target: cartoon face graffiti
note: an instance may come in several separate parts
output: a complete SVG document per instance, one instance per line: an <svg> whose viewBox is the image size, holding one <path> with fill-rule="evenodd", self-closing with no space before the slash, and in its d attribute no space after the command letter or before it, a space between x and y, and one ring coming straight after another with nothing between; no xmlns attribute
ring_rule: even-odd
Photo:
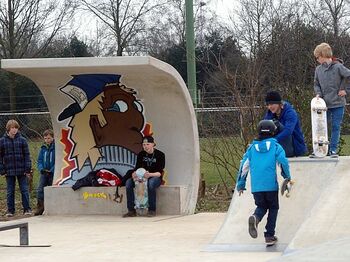
<svg viewBox="0 0 350 262"><path fill-rule="evenodd" d="M136 154L142 150L140 142L142 140L142 136L141 132L144 126L143 105L135 98L133 90L129 89L124 86L120 86L112 84L114 85L109 85L104 88L104 96L101 104L104 117L108 124L102 127L99 123L96 115L92 115L90 119L90 126L93 132L97 148L98 147L109 145L118 145L126 148L132 151Z"/></svg>
<svg viewBox="0 0 350 262"><path fill-rule="evenodd" d="M60 90L75 100L75 103L68 106L62 111L58 118L59 122L71 117L68 126L70 130L66 132L62 132L63 136L61 141L66 147L65 151L69 156L65 158L69 164L64 168L59 184L67 184L72 185L77 180L85 176L91 171L103 168L113 168L120 174L124 175L127 171L135 166L137 153L142 150L142 140L145 124L145 118L143 114L143 106L140 101L136 98L136 91L119 83L120 75L90 74L88 75L77 75L63 87Z"/></svg>

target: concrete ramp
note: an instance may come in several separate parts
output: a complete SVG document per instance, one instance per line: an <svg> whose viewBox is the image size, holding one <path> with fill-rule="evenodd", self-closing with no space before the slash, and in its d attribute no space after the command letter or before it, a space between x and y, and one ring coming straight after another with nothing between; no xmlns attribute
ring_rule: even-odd
<svg viewBox="0 0 350 262"><path fill-rule="evenodd" d="M299 248L306 245L306 243L316 243L315 238L319 236L325 239L327 232L320 232L324 228L320 223L325 223L327 227L337 227L334 223L338 220L344 219L337 216L341 211L334 216L334 211L343 208L340 206L348 204L343 200L347 199L345 192L349 185L345 177L345 169L350 167L350 159L346 157L341 157L337 160L328 158L320 159L312 159L306 158L294 158L290 159L291 174L295 184L290 198L280 196L280 207L276 229L276 234L279 239L279 244L272 248L266 248L263 234L266 221L266 215L259 225L257 239L252 239L248 233L248 218L253 212L255 208L252 194L250 192L250 178L247 182L247 190L241 197L235 192L225 220L222 226L213 240L205 249L207 251L236 251L243 252L247 251L251 252L270 251L284 251L291 242L294 244L287 249ZM319 212L330 215L322 219L316 229L310 216L318 216ZM325 203L327 207L322 207L321 201ZM283 178L280 175L279 180L280 185ZM304 238L304 231L308 233ZM310 230L311 226L315 230Z"/></svg>
<svg viewBox="0 0 350 262"><path fill-rule="evenodd" d="M348 262L350 257L350 237L321 243L323 244L316 245L293 252L288 253L282 256L272 259L267 261L272 262L287 262L285 261L294 262L306 261L309 262L328 262L332 261L343 262Z"/></svg>
<svg viewBox="0 0 350 262"><path fill-rule="evenodd" d="M332 241L343 238L350 237L350 229L349 225L350 217L350 157L342 157L333 171L331 169L327 176L327 187L325 188L315 204L289 244L287 251L290 251L303 248L308 248L315 245L318 245L324 242Z"/></svg>

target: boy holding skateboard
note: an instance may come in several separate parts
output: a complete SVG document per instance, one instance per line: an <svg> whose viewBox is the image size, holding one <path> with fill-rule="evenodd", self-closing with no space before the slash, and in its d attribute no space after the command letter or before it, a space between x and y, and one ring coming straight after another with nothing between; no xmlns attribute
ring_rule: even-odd
<svg viewBox="0 0 350 262"><path fill-rule="evenodd" d="M249 233L252 238L257 238L257 225L268 211L267 223L265 228L266 230L264 234L265 238L265 243L269 246L273 245L277 242L277 238L275 235L275 228L279 206L278 195L278 188L276 164L277 163L281 165L281 174L285 179L290 180L291 176L290 175L288 159L286 158L284 149L278 144L277 140L273 137L277 129L276 126L272 120L263 120L259 122L258 129L258 139L254 140L245 153L241 162L237 182L237 189L240 195L244 192L248 173L250 170L251 180L251 190L257 207L252 215L248 218Z"/></svg>
<svg viewBox="0 0 350 262"><path fill-rule="evenodd" d="M153 136L147 136L143 138L143 151L140 152L137 157L137 162L133 172L131 176L126 182L127 205L128 211L123 217L135 217L137 214L135 208L135 194L134 196L135 181L139 179L136 174L136 170L143 167L146 171L143 178L147 179L148 195L148 204L149 204L147 216L152 217L156 215L156 189L161 185L162 179L163 171L165 167L165 157L164 153L157 149L155 149L155 144Z"/></svg>
<svg viewBox="0 0 350 262"><path fill-rule="evenodd" d="M338 157L337 151L340 136L340 132L346 101L345 95L350 91L350 70L343 65L339 59L332 58L333 53L329 44L325 43L320 43L314 50L314 55L317 61L320 65L317 66L315 70L314 83L314 89L316 96L324 99L327 107L327 118L331 125L331 136L329 148L329 154L333 159Z"/></svg>

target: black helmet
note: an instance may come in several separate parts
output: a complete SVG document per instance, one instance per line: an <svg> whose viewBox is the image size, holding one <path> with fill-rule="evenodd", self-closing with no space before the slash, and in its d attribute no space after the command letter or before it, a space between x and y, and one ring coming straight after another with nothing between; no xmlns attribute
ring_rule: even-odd
<svg viewBox="0 0 350 262"><path fill-rule="evenodd" d="M263 120L259 122L258 127L258 131L259 135L266 136L274 136L275 132L277 131L277 127L273 121L274 120Z"/></svg>

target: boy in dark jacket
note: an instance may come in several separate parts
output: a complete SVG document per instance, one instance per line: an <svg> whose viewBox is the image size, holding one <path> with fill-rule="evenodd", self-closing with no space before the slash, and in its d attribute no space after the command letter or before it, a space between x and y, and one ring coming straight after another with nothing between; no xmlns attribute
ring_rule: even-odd
<svg viewBox="0 0 350 262"><path fill-rule="evenodd" d="M137 162L135 168L132 172L131 177L126 182L127 205L128 211L123 217L135 217L137 214L135 208L135 199L134 192L135 182L138 178L135 171L139 168L144 168L146 172L144 177L148 180L147 187L148 185L148 201L149 205L147 217L154 217L156 214L156 189L161 185L163 172L165 167L165 154L161 151L155 148L155 144L153 136L145 136L142 143L143 149L137 156Z"/></svg>
<svg viewBox="0 0 350 262"><path fill-rule="evenodd" d="M40 179L37 190L37 208L34 215L42 215L44 211L44 187L48 186L52 186L53 182L54 171L55 165L55 151L54 134L52 130L45 130L43 134L44 138L44 144L42 145L38 156L37 167L40 174Z"/></svg>
<svg viewBox="0 0 350 262"><path fill-rule="evenodd" d="M297 113L291 104L285 101L282 101L281 97L279 93L275 91L271 91L266 94L265 100L268 110L264 118L265 119L274 121L278 128L275 137L278 142L284 149L287 157L299 156L303 156L307 152L307 148L304 140L304 136L301 127L300 120Z"/></svg>
<svg viewBox="0 0 350 262"><path fill-rule="evenodd" d="M0 138L0 175L4 175L6 177L7 189L7 211L6 216L10 217L14 216L15 210L15 191L16 177L18 182L22 197L23 215L31 215L32 213L30 206L29 191L28 179L31 175L31 162L27 140L18 132L20 126L16 120L9 120L6 125L6 132L2 138Z"/></svg>
<svg viewBox="0 0 350 262"><path fill-rule="evenodd" d="M265 238L265 242L268 246L273 245L277 242L277 238L275 235L275 228L279 206L278 195L278 188L276 164L280 164L283 178L290 180L289 164L283 149L273 137L277 129L276 126L272 120L261 120L258 126L259 138L253 141L251 145L247 150L242 159L238 175L237 184L237 189L240 195L244 192L248 173L250 171L251 181L251 191L254 197L256 208L254 212L248 219L249 233L252 238L257 238L257 225L268 211L267 223L265 228L266 230L264 234Z"/></svg>

